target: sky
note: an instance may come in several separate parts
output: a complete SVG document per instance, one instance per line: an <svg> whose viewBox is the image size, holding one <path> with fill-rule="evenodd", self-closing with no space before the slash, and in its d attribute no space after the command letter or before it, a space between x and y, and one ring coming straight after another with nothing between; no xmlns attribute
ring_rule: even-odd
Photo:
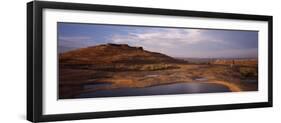
<svg viewBox="0 0 281 123"><path fill-rule="evenodd" d="M145 50L162 53L174 57L197 58L257 58L258 54L258 31L232 30L199 29L186 28L164 27L131 26L125 25L110 25L94 24L72 23L64 23L58 22L58 48L59 52L64 52L75 49L79 48L92 46L109 43L124 44L128 44L131 46L141 46Z"/></svg>

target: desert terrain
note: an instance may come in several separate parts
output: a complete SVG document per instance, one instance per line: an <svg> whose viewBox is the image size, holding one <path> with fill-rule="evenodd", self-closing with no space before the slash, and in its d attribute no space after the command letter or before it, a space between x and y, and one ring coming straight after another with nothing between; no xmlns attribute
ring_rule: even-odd
<svg viewBox="0 0 281 123"><path fill-rule="evenodd" d="M106 90L111 90L123 88L144 88L170 84L179 83L210 83L220 85L228 88L230 92L253 91L258 91L258 72L257 59L248 58L250 59L228 58L227 59L221 58L214 58L205 60L198 62L195 59L191 60L179 58L175 58L159 53L147 51L141 47L135 47L124 44L105 44L101 45L83 48L59 54L59 99L79 98L79 95L87 93L91 93ZM91 88L85 88L88 85L95 86Z"/></svg>

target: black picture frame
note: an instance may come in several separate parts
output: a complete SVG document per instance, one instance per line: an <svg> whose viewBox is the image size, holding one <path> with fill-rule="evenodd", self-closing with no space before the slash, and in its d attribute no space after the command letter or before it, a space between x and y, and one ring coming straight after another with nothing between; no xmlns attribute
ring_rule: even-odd
<svg viewBox="0 0 281 123"><path fill-rule="evenodd" d="M211 12L193 11L178 10L162 9L150 8L130 7L120 6L98 5L88 4L72 3L52 2L38 1L35 1L27 3L27 120L34 122L57 121L69 120L88 119L98 118L117 117L130 116L145 115L162 114L179 113L190 112L209 111L218 110L241 109L249 108L268 107L273 107L272 81L272 77L273 43L272 39L273 35L273 17L271 16L242 14L224 13ZM81 113L60 114L54 115L44 115L43 113L42 76L43 69L42 64L42 44L43 46L42 39L42 20L43 14L42 10L45 8L55 9L76 10L96 11L107 12L130 13L157 15L181 16L213 18L231 19L250 20L264 21L268 22L268 101L264 102L235 104L213 105L202 106L180 107L167 108L147 109L132 110L114 111L99 112Z"/></svg>

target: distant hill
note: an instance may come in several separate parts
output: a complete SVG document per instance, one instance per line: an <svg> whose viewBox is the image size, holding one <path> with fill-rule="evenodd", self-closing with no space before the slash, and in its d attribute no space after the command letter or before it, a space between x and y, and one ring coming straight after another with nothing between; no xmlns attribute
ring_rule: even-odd
<svg viewBox="0 0 281 123"><path fill-rule="evenodd" d="M105 44L94 46L83 48L78 49L71 51L66 52L59 54L59 60L60 64L84 65L88 65L95 64L93 65L106 64L116 64L120 63L127 64L144 64L165 63L176 63L185 62L182 60L178 60L164 54L153 52L147 51L145 50L141 47L133 47L126 44L114 44L108 43L110 44Z"/></svg>
<svg viewBox="0 0 281 123"><path fill-rule="evenodd" d="M223 65L232 65L230 64L237 65L243 65L250 66L254 66L258 65L258 60L256 59L218 59L214 61L213 60L212 64Z"/></svg>

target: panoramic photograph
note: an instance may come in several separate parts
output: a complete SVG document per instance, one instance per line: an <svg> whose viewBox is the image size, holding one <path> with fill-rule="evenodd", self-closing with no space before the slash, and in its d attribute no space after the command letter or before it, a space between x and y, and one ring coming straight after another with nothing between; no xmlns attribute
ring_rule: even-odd
<svg viewBox="0 0 281 123"><path fill-rule="evenodd" d="M240 30L205 29L195 28L165 27L124 25L79 23L57 22L58 60L58 99L98 98L135 96L170 95L183 94L230 93L241 92L258 91L258 31Z"/></svg>

